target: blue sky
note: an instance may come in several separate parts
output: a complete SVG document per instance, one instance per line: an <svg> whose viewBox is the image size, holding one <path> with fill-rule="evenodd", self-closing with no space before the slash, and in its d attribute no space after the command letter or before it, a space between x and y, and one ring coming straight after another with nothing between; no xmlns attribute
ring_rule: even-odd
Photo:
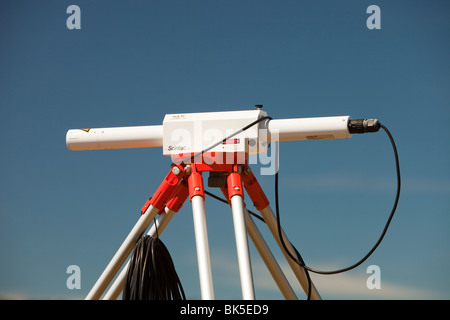
<svg viewBox="0 0 450 320"><path fill-rule="evenodd" d="M247 110L260 103L273 119L348 115L354 118L377 118L391 130L399 150L403 187L398 209L383 243L363 265L349 272L334 276L311 275L323 299L449 299L450 154L449 150L450 82L450 26L448 1L183 1L0 1L0 149L0 256L0 298L83 299L138 219L141 207L166 175L170 162L158 148L71 152L65 146L65 133L72 128L148 125L161 125L165 113ZM282 226L309 266L326 270L345 267L360 259L375 243L390 212L395 196L395 168L391 145L385 133L378 133L341 140L283 142L280 146L280 205ZM207 197L206 210L216 299L241 298L231 213L228 207ZM200 298L191 205L188 201L161 236L170 252L188 297ZM257 299L278 299L282 297L250 243ZM81 30L68 30L66 8L73 3L81 8ZM368 30L366 7L374 4L381 8L381 30ZM381 271L381 290L369 290L366 285L368 266L377 264ZM66 288L68 265L79 265L81 272L81 290ZM288 266L264 225L256 222L283 268ZM274 208L274 176L263 176L258 178ZM306 298L288 270L299 299Z"/></svg>

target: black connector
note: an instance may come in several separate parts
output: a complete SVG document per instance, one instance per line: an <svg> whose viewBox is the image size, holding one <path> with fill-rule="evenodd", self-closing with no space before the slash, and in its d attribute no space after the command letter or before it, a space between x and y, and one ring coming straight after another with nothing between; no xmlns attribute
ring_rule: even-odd
<svg viewBox="0 0 450 320"><path fill-rule="evenodd" d="M350 119L348 123L348 127L349 133L355 134L371 132L375 132L379 131L380 127L380 122L376 119Z"/></svg>

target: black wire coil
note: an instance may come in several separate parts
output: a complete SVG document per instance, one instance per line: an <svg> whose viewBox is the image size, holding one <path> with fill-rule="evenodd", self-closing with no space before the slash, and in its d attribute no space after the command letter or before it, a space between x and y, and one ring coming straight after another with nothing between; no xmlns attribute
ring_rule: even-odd
<svg viewBox="0 0 450 320"><path fill-rule="evenodd" d="M139 240L130 259L122 295L122 300L186 300L185 294L179 278L177 274L171 257L166 247L158 237L152 237L148 235L143 235Z"/></svg>

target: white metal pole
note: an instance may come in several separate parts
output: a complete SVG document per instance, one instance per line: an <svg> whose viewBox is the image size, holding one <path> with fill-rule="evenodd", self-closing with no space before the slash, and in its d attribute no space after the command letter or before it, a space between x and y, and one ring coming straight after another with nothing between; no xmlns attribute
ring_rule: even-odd
<svg viewBox="0 0 450 320"><path fill-rule="evenodd" d="M195 234L197 253L198 267L202 300L214 300L214 295L212 275L207 230L204 203L203 197L199 195L194 195L191 200L193 213L193 218Z"/></svg>
<svg viewBox="0 0 450 320"><path fill-rule="evenodd" d="M159 211L160 210L150 205L143 215L142 214L138 221L124 241L108 265L87 296L85 300L95 300L99 299L110 283L133 249L141 235L143 234Z"/></svg>
<svg viewBox="0 0 450 320"><path fill-rule="evenodd" d="M120 294L123 290L127 272L128 268L130 262L128 261L119 274L104 296L102 300L114 300L118 298ZM166 207L165 210L165 214L160 214L156 220L156 224L154 223L151 227L147 234L148 235L154 237L157 235L161 235L167 225L175 214L175 211L171 210Z"/></svg>
<svg viewBox="0 0 450 320"><path fill-rule="evenodd" d="M286 259L306 294L308 291L308 281L307 276L303 268L290 258L288 254L286 253L282 244L279 238L278 227L275 215L269 205L267 207L259 211L263 217L273 236L284 254ZM292 246L289 240L285 234L283 230L280 230L285 244L290 253L295 257L296 255L295 251ZM322 300L317 290L311 280L311 300Z"/></svg>
<svg viewBox="0 0 450 320"><path fill-rule="evenodd" d="M244 207L243 200L241 195L235 195L231 197L231 205L233 217L235 236L239 269L240 275L242 295L244 300L255 300L253 278L250 258L247 235L247 231L244 214Z"/></svg>
<svg viewBox="0 0 450 320"><path fill-rule="evenodd" d="M290 300L297 300L297 296L286 278L283 272L269 248L267 244L258 229L255 223L246 209L245 210L245 217L248 234L250 238L255 246L261 257L266 266L285 299Z"/></svg>

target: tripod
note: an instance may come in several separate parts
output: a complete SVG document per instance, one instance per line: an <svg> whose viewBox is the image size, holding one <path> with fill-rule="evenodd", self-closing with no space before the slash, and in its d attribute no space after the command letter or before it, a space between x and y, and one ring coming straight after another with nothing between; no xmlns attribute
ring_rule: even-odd
<svg viewBox="0 0 450 320"><path fill-rule="evenodd" d="M172 218L180 209L189 196L192 206L201 294L202 300L214 300L214 293L204 204L205 192L202 173L209 172L210 176L208 185L220 188L231 207L234 227L237 255L243 300L255 300L254 285L248 243L249 236L285 299L294 300L298 298L295 293L246 208L244 201L244 188L254 206L258 210L286 258L295 276L306 293L310 290L310 297L315 300L322 299L302 267L291 259L283 247L279 237L277 221L265 194L248 164L248 158L246 154L212 152L203 154L198 157L190 157L174 161L170 170L152 197L147 201L142 209L142 214L87 296L87 300L100 299L103 294L132 251L141 235L145 232L155 218L155 222L147 233L151 236L161 234ZM123 289L128 265L126 264L102 299L117 299ZM280 230L285 244L291 255L296 256L296 252L283 230Z"/></svg>

